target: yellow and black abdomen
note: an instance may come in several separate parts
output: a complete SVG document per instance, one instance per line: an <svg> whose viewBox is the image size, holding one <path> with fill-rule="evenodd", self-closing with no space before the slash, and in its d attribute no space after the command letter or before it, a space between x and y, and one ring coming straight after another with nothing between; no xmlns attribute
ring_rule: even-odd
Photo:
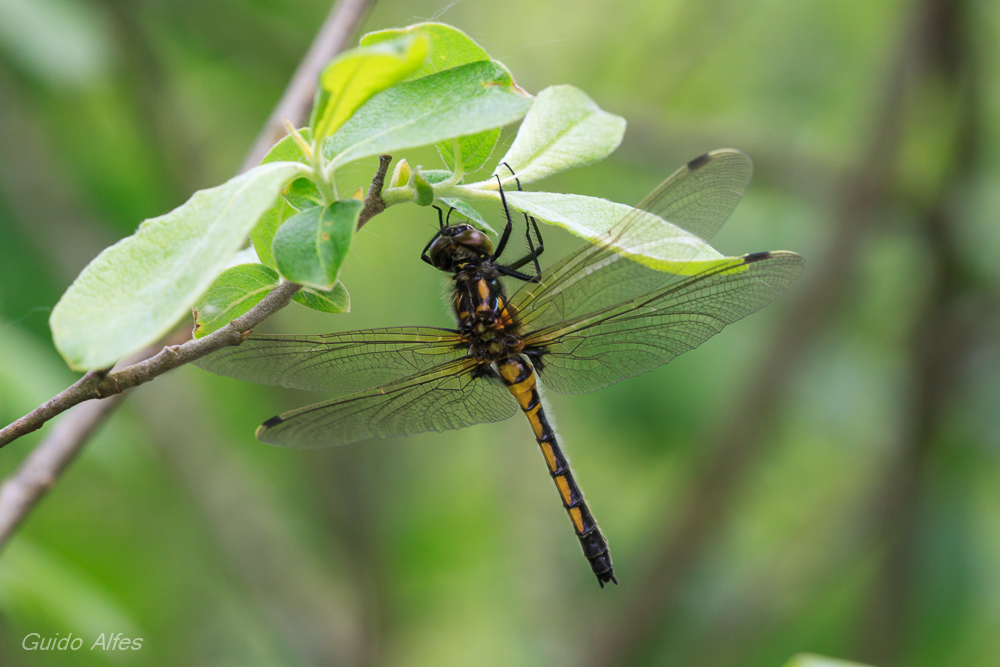
<svg viewBox="0 0 1000 667"><path fill-rule="evenodd" d="M575 481L567 460L558 445L554 432L547 419L541 402L533 368L522 356L514 354L499 360L497 364L502 379L521 407L530 423L551 475L560 494L564 507L569 515L582 549L601 585L610 581L617 583L607 542L590 512L581 491Z"/></svg>

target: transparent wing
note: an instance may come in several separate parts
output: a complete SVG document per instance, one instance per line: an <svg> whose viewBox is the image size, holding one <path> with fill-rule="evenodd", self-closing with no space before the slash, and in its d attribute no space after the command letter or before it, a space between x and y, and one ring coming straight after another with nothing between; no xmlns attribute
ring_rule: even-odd
<svg viewBox="0 0 1000 667"><path fill-rule="evenodd" d="M734 149L722 149L701 156L681 167L600 238L570 254L544 272L540 282L526 284L511 298L511 305L525 326L543 327L618 303L653 290L683 271L682 267L690 260L720 258L707 242L726 221L748 187L752 174L752 162L746 154ZM628 255L637 256L671 257L671 274L658 271L635 272ZM671 224L689 233L680 238L671 232Z"/></svg>
<svg viewBox="0 0 1000 667"><path fill-rule="evenodd" d="M720 149L705 154L683 165L634 208L652 213L707 241L715 235L731 214L749 186L753 172L752 160L744 152L734 149Z"/></svg>
<svg viewBox="0 0 1000 667"><path fill-rule="evenodd" d="M675 280L636 298L559 323L531 331L524 336L526 351L536 363L544 385L560 393L589 392L653 369L696 347L728 325L766 306L796 279L804 267L804 260L795 253L780 251L747 255L701 274ZM636 273L660 273L634 262L624 261L620 266ZM638 276L635 283L650 278Z"/></svg>
<svg viewBox="0 0 1000 667"><path fill-rule="evenodd" d="M456 331L426 327L401 327L363 330L321 335L253 335L240 345L223 349L194 362L199 366L214 373L252 382L310 391L357 391L410 376L444 363L465 357L469 346Z"/></svg>
<svg viewBox="0 0 1000 667"><path fill-rule="evenodd" d="M510 417L517 411L517 405L506 388L486 366L485 370L469 358L443 364L428 371L379 387L285 413L266 421L257 431L257 437L264 442L287 447L308 448L347 444L368 439L411 435L424 432L457 429L480 423L499 421Z"/></svg>

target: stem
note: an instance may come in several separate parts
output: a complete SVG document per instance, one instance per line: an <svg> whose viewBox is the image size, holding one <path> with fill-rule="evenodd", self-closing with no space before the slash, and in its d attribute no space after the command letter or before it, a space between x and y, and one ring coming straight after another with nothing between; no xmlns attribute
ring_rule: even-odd
<svg viewBox="0 0 1000 667"><path fill-rule="evenodd" d="M62 472L124 397L120 392L125 388L122 384L112 384L117 391L112 397L82 406L60 423L0 488L0 549L5 544L15 529L57 480ZM373 0L339 0L332 8L311 47L241 166L241 173L253 168L281 136L285 118L297 125L304 124L314 94L316 78L324 65L345 47ZM96 397L93 392L118 375L91 372L71 387L27 416L0 431L0 447L22 435L37 429L48 420L76 404ZM269 309L297 291L299 286L287 282L277 288L249 312L231 324L237 327L255 321L260 307L267 302L265 318L273 311ZM381 200L373 201L371 189L360 219L366 221L385 208ZM145 361L122 370L137 385L156 376L154 374L143 379L137 368ZM178 348L168 347L147 361L175 353ZM67 395L82 382L77 391L83 396L77 400ZM385 176L376 174L379 192ZM177 366L162 363L163 372ZM216 334L212 334L192 343L202 342Z"/></svg>
<svg viewBox="0 0 1000 667"><path fill-rule="evenodd" d="M450 179L432 186L435 193L435 198L444 197L454 197L469 200L489 202L500 202L499 192L496 190L488 190L474 185L464 185L449 183Z"/></svg>
<svg viewBox="0 0 1000 667"><path fill-rule="evenodd" d="M91 371L74 384L28 414L0 430L0 448L16 439L39 428L55 416L84 401L105 398L119 394L130 388L143 384L170 370L228 346L239 345L245 338L246 333L289 303L301 285L285 282L280 285L249 311L220 329L202 338L189 340L181 345L165 347L156 355L115 372Z"/></svg>

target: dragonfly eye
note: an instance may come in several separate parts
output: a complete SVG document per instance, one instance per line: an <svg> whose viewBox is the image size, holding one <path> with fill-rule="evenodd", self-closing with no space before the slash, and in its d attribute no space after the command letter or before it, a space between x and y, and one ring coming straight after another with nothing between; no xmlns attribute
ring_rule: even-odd
<svg viewBox="0 0 1000 667"><path fill-rule="evenodd" d="M452 236L455 244L464 246L470 249L480 256L490 256L493 252L493 246L488 236L470 225L464 224L454 226L455 232Z"/></svg>
<svg viewBox="0 0 1000 667"><path fill-rule="evenodd" d="M428 255L436 268L445 271L453 271L456 265L463 261L473 262L479 259L491 256L493 252L493 246L488 236L468 224L463 224L446 227L432 244L428 251Z"/></svg>

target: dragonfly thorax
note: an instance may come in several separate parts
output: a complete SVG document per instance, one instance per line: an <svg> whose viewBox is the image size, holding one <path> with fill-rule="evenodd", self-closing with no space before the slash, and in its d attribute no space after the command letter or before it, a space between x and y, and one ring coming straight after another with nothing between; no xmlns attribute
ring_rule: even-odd
<svg viewBox="0 0 1000 667"><path fill-rule="evenodd" d="M428 255L433 265L440 270L448 272L456 272L465 265L477 263L489 258L493 252L493 247L492 243L487 235L468 224L459 224L446 227L440 231L428 250Z"/></svg>

